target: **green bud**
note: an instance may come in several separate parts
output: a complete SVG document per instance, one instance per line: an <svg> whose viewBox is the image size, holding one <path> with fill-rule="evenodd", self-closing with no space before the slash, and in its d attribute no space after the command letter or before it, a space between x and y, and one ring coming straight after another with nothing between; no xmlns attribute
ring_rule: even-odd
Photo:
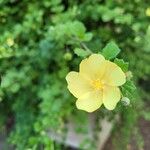
<svg viewBox="0 0 150 150"><path fill-rule="evenodd" d="M131 71L127 71L129 72L126 72L126 75L127 79L131 79L133 76Z"/></svg>
<svg viewBox="0 0 150 150"><path fill-rule="evenodd" d="M130 99L126 97L122 97L121 101L123 105L127 106L130 105Z"/></svg>
<svg viewBox="0 0 150 150"><path fill-rule="evenodd" d="M69 52L68 52L63 55L65 56L63 56L66 61L70 61L72 58L72 54Z"/></svg>

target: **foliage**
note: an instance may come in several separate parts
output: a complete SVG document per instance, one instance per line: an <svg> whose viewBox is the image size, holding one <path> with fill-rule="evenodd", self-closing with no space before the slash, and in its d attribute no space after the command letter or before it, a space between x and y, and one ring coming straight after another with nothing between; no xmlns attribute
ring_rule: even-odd
<svg viewBox="0 0 150 150"><path fill-rule="evenodd" d="M117 55L119 54L120 50L118 46L113 42L108 43L102 50L102 53L105 58L107 59L111 59L116 58Z"/></svg>
<svg viewBox="0 0 150 150"><path fill-rule="evenodd" d="M149 41L150 35L149 33L150 29L149 25L150 17L146 16L145 12L150 3L145 0L108 0L86 0L82 1L76 0L46 0L40 1L30 0L0 0L0 73L2 81L0 91L0 123L1 129L6 128L9 133L9 142L14 145L18 150L27 149L38 149L43 147L47 150L54 149L55 143L47 136L47 130L53 129L57 132L63 132L66 121L72 117L79 119L86 123L87 115L77 115L77 111L74 106L74 100L67 90L66 87L65 77L69 70L76 70L81 58L77 56L86 57L92 52L103 53L110 58L115 58L120 49L116 48L114 54L109 54L105 48L101 51L108 41L113 41L118 44L118 47L123 50L114 61L118 65L126 72L129 65L125 61L130 61L129 69L133 71L134 78L140 94L136 99L130 98L132 92L129 93L127 89L131 90L134 88L133 84L129 81L125 84L126 88L122 90L125 95L131 99L131 104L132 108L124 106L120 104L116 110L112 112L106 112L102 109L97 112L97 120L101 120L103 117L114 118L116 113L120 114L121 120L120 130L116 131L121 134L120 138L120 144L127 145L131 134L129 132L134 127L139 116L142 115L149 119L149 107L143 113L143 109L149 104L148 99L150 67L149 62L149 54L150 46ZM83 127L79 121L75 125ZM115 48L116 44L111 43ZM81 114L84 112L80 111Z"/></svg>

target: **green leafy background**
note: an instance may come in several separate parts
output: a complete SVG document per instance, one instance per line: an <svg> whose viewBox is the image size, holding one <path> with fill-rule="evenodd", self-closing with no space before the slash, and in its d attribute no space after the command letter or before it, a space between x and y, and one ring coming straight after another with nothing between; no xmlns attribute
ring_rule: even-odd
<svg viewBox="0 0 150 150"><path fill-rule="evenodd" d="M136 90L130 78L127 82L121 89L124 96L130 98L130 106L125 106L120 102L115 110L110 112L102 108L95 112L97 123L104 118L113 120L117 113L120 117L120 123L115 123L114 136L119 138L114 138L114 145L116 145L116 149L126 148L132 134L136 129L136 122L141 115L150 121L149 81L150 71L150 41L150 17L145 14L146 9L150 6L150 2L147 0L64 0L45 0L41 1L33 0L0 0L0 74L1 78L0 99L0 127L2 132L5 130L7 134L7 141L14 146L18 150L30 149L34 150L44 148L45 150L62 149L60 145L48 137L47 132L50 129L60 133L66 132L65 125L69 118L73 118L79 133L86 134L87 113L80 111L75 108L75 98L68 92L65 77L70 70L74 70L78 71L78 67L80 60L92 53L101 53L107 58L112 60L126 72L128 69L128 61L129 63L129 68L132 72L137 89ZM90 141L91 145L88 150L94 149L95 142ZM112 54L111 52L112 44L114 49ZM120 50L122 52L115 58ZM95 132L100 129L96 127ZM128 72L131 77L131 72Z"/></svg>

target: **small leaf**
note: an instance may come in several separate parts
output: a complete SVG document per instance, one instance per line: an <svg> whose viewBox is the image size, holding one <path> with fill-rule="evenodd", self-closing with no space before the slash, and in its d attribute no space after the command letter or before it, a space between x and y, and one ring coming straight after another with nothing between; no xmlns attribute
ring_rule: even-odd
<svg viewBox="0 0 150 150"><path fill-rule="evenodd" d="M146 34L144 38L144 43L143 50L146 52L150 52L150 41L149 43L150 35L150 25L147 30Z"/></svg>
<svg viewBox="0 0 150 150"><path fill-rule="evenodd" d="M92 33L86 33L84 36L83 41L90 41L92 39L93 35Z"/></svg>
<svg viewBox="0 0 150 150"><path fill-rule="evenodd" d="M122 59L115 58L114 63L118 65L124 72L127 72L128 70L129 63L128 62L124 62L124 60Z"/></svg>
<svg viewBox="0 0 150 150"><path fill-rule="evenodd" d="M136 90L136 88L133 82L134 81L128 80L127 80L125 84L121 87L122 90L122 94L127 97L132 98L135 90Z"/></svg>
<svg viewBox="0 0 150 150"><path fill-rule="evenodd" d="M75 48L74 51L75 54L81 57L85 57L84 58L88 56L89 55L91 54L87 51L83 49L79 48Z"/></svg>
<svg viewBox="0 0 150 150"><path fill-rule="evenodd" d="M79 39L83 37L84 37L84 36L86 29L83 23L79 22L80 21L76 21L72 23L71 30L72 34L77 36Z"/></svg>
<svg viewBox="0 0 150 150"><path fill-rule="evenodd" d="M131 92L133 92L136 88L133 82L134 81L129 80L122 86Z"/></svg>
<svg viewBox="0 0 150 150"><path fill-rule="evenodd" d="M117 43L111 42L107 44L102 50L102 55L107 59L112 59L116 57L119 53L121 51L117 45L115 44Z"/></svg>

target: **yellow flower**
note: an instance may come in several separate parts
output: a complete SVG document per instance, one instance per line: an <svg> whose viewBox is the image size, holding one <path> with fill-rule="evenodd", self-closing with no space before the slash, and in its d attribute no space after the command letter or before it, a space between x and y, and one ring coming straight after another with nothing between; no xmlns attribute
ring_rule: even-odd
<svg viewBox="0 0 150 150"><path fill-rule="evenodd" d="M146 16L150 16L150 8L147 8L145 12L146 14Z"/></svg>
<svg viewBox="0 0 150 150"><path fill-rule="evenodd" d="M117 102L119 101L121 97L121 93L118 86L122 85L126 82L126 78L125 74L121 69L121 68L114 63L107 60L101 55L99 54L92 54L90 57L85 59L81 61L80 66L79 72L75 72L73 71L69 73L66 77L67 82L69 91L77 98L76 104L77 108L88 112L92 112L96 110L103 104L109 110L113 110L116 106Z"/></svg>
<svg viewBox="0 0 150 150"><path fill-rule="evenodd" d="M8 46L10 46L10 47L14 45L14 40L12 38L8 38L7 41Z"/></svg>

